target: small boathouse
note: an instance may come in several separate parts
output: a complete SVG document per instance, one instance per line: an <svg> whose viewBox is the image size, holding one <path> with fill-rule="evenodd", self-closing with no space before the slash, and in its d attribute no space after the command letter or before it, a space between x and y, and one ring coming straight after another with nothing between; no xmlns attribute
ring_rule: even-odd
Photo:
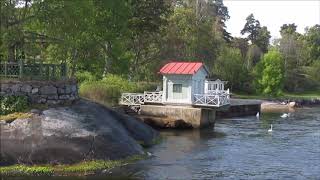
<svg viewBox="0 0 320 180"><path fill-rule="evenodd" d="M208 68L201 62L170 62L165 65L161 68L159 72L163 77L163 90L161 91L138 93L123 93L120 100L120 104L134 107L139 106L145 104L152 104L173 105L201 107L219 107L231 104L230 103L230 94L229 89L225 91L224 87L227 81L222 81L218 79L213 80L208 78L209 74Z"/></svg>
<svg viewBox="0 0 320 180"><path fill-rule="evenodd" d="M201 62L171 62L166 64L157 72L163 76L163 81L162 90L152 92L136 93L123 93L120 100L120 105L127 106L139 113L140 118L149 124L167 128L186 127L198 128L206 126L210 124L214 124L215 120L216 109L221 107L230 105L230 94L229 89L225 91L225 84L228 82L217 79L209 79L210 75L208 68Z"/></svg>

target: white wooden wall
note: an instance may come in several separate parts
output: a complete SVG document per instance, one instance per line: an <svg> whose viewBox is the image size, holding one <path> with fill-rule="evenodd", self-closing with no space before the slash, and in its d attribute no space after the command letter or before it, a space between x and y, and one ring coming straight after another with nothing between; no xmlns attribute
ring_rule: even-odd
<svg viewBox="0 0 320 180"><path fill-rule="evenodd" d="M206 70L202 67L195 75L164 75L163 78L163 96L162 98L164 103L171 103L188 104L192 104L194 100L193 95L196 94L203 94L204 92L204 84L206 76L208 75ZM182 93L174 93L173 90L173 84L182 84Z"/></svg>

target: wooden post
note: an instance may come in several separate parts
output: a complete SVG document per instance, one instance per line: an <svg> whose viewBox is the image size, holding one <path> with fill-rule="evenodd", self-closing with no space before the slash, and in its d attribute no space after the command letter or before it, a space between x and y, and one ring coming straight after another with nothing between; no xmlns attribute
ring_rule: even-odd
<svg viewBox="0 0 320 180"><path fill-rule="evenodd" d="M7 62L4 62L4 69L5 73L4 71L5 75L5 79L7 76Z"/></svg>
<svg viewBox="0 0 320 180"><path fill-rule="evenodd" d="M40 79L43 75L42 76L43 72L43 69L42 71L43 65L42 67L42 62L40 62L39 67L39 71L40 75L39 73L40 78L39 76Z"/></svg>
<svg viewBox="0 0 320 180"><path fill-rule="evenodd" d="M24 64L22 60L20 60L19 63L19 78L21 79L23 76L23 68Z"/></svg>
<svg viewBox="0 0 320 180"><path fill-rule="evenodd" d="M52 75L55 80L56 77L56 65L53 65L52 68Z"/></svg>
<svg viewBox="0 0 320 180"><path fill-rule="evenodd" d="M45 67L46 67L45 71L46 69L46 79L49 80L50 80L50 71L49 73L50 69L50 65L48 64L47 63Z"/></svg>
<svg viewBox="0 0 320 180"><path fill-rule="evenodd" d="M64 80L66 78L67 74L67 68L66 63L61 63L61 76Z"/></svg>

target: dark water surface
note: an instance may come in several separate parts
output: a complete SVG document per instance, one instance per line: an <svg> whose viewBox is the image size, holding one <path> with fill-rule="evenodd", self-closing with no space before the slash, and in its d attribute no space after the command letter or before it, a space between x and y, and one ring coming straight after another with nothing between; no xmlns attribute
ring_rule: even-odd
<svg viewBox="0 0 320 180"><path fill-rule="evenodd" d="M126 167L126 171L136 172L133 176L143 179L320 179L320 108L314 108L310 109L301 109L291 114L291 117L285 119L280 117L281 114L263 114L259 121L256 117L248 117L217 120L215 129L212 128L204 130L184 131L167 131L161 133L165 138L161 144L155 146L149 150L154 156L153 158L143 161L131 166ZM269 125L273 123L273 132L268 134Z"/></svg>
<svg viewBox="0 0 320 180"><path fill-rule="evenodd" d="M210 128L202 130L178 131L162 131L161 133L164 139L161 143L147 150L154 155L149 159L114 170L112 174L117 174L115 179L125 179L129 178L138 179L245 179L320 179L320 108L311 108L309 109L300 109L290 115L290 117L285 119L280 117L281 114L263 114L259 120L255 117L251 117L224 119L218 120L214 129ZM111 176L98 176L89 178L109 179ZM273 132L268 134L269 125L273 123ZM123 177L119 177L119 173Z"/></svg>

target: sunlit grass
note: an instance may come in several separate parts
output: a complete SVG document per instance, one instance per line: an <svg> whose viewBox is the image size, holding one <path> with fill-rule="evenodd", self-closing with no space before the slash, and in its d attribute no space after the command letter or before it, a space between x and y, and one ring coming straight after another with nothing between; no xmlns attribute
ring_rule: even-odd
<svg viewBox="0 0 320 180"><path fill-rule="evenodd" d="M69 175L82 176L95 173L104 170L106 170L125 165L140 160L144 159L148 156L144 155L136 155L125 159L119 160L99 160L85 161L78 163L70 165L35 165L31 166L25 165L18 165L6 166L0 167L0 176L62 176Z"/></svg>
<svg viewBox="0 0 320 180"><path fill-rule="evenodd" d="M2 120L6 122L6 123L10 123L15 120L18 119L22 119L31 118L32 116L32 114L31 113L21 112L14 112L16 113L12 113L7 115L0 115L0 120Z"/></svg>

